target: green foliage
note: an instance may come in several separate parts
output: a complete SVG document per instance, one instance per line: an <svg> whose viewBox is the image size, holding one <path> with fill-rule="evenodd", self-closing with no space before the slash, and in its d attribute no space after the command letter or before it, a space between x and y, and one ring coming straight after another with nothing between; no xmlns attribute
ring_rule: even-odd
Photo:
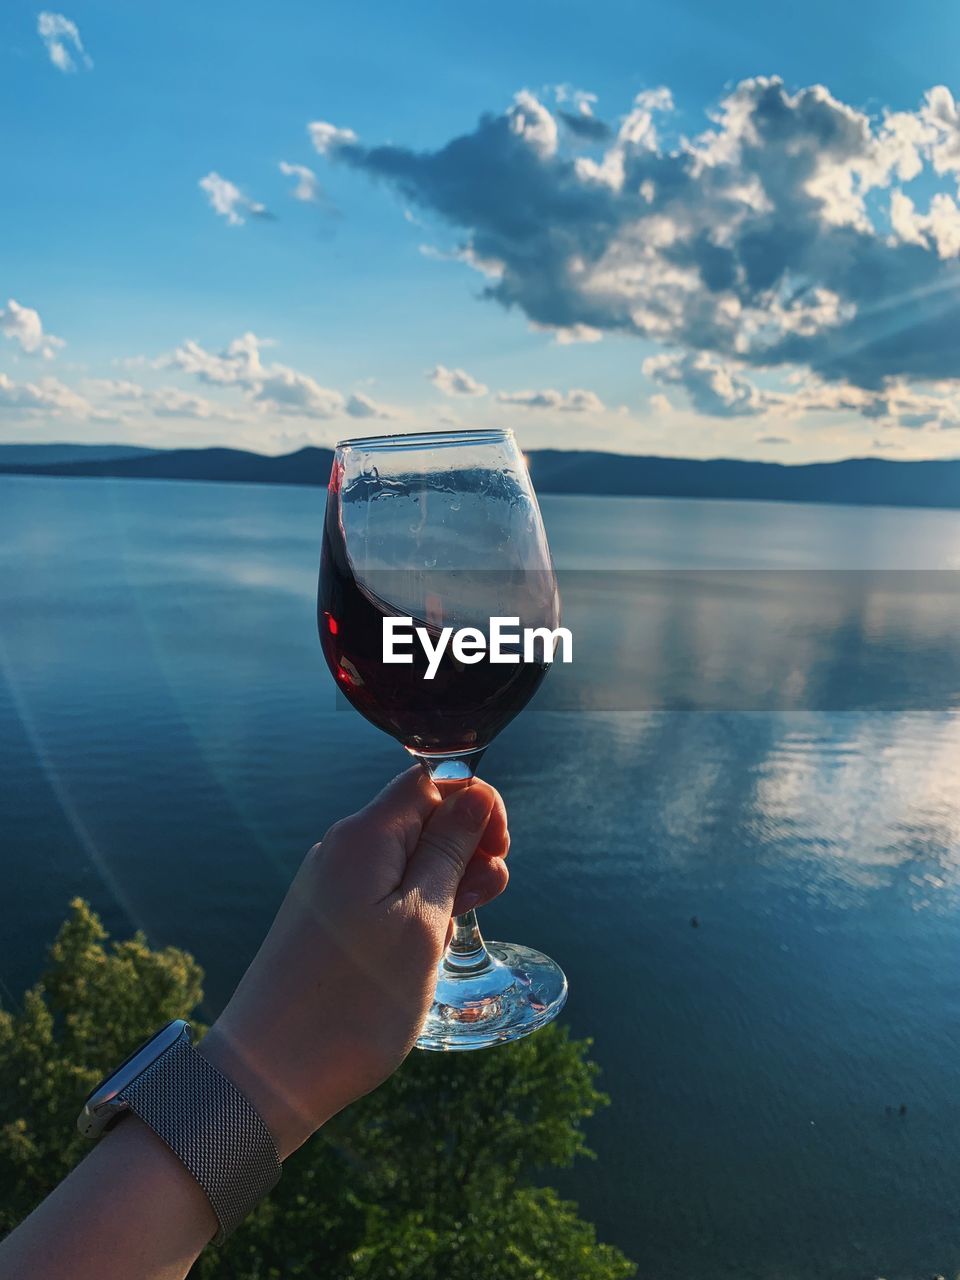
<svg viewBox="0 0 960 1280"><path fill-rule="evenodd" d="M189 954L174 948L153 951L141 933L106 950L106 930L87 904L77 898L51 949L43 980L26 992L19 1013L0 1010L0 1230L10 1230L70 1169L87 1148L75 1126L81 1102L99 1080L154 1029L194 1008L201 998L202 971Z"/></svg>
<svg viewBox="0 0 960 1280"><path fill-rule="evenodd" d="M634 1274L635 1268L614 1248L596 1243L594 1228L577 1217L575 1206L560 1200L551 1188L518 1187L503 1197L481 1197L463 1211L461 1218L429 1217L421 1210L400 1216L379 1208L370 1215L364 1243L352 1256L355 1280L421 1280L427 1276L445 1280L588 1280L624 1280Z"/></svg>
<svg viewBox="0 0 960 1280"><path fill-rule="evenodd" d="M414 1054L387 1084L340 1115L288 1162L279 1186L222 1250L208 1250L194 1269L198 1280L283 1280L320 1275L335 1280L624 1280L635 1268L616 1249L596 1242L593 1228L551 1190L528 1185L532 1175L588 1155L581 1124L607 1099L596 1089L597 1067L587 1059L588 1042L573 1042L563 1028L552 1026L519 1043L486 1053L462 1055ZM78 899L53 945L42 981L26 993L19 1013L0 1011L0 1229L8 1230L61 1179L86 1149L74 1126L80 1101L98 1080L157 1027L174 1017L188 1017L201 999L202 972L190 955L176 949L151 950L142 934L108 947L105 930L89 907Z"/></svg>

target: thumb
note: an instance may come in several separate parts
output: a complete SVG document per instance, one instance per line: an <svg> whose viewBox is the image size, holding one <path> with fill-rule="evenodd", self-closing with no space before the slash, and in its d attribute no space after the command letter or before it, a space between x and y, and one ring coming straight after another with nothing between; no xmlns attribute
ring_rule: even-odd
<svg viewBox="0 0 960 1280"><path fill-rule="evenodd" d="M460 881L473 855L481 842L496 801L496 792L484 782L476 781L469 786L447 797L432 813L408 862L402 888L419 892L425 901L435 905L450 913Z"/></svg>

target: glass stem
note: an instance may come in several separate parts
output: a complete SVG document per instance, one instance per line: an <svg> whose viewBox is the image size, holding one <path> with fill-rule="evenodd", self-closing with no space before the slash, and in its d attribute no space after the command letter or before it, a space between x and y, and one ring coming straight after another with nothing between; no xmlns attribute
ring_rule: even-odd
<svg viewBox="0 0 960 1280"><path fill-rule="evenodd" d="M473 909L453 919L453 933L442 962L443 969L450 975L474 975L490 966L491 960L483 941L478 925L476 913Z"/></svg>
<svg viewBox="0 0 960 1280"><path fill-rule="evenodd" d="M492 966L493 962L487 951L480 932L475 911L471 910L453 918L453 932L441 964L441 969L450 977L475 975ZM481 749L477 751L451 755L430 755L411 752L427 771L442 793L462 788L472 781L483 753Z"/></svg>

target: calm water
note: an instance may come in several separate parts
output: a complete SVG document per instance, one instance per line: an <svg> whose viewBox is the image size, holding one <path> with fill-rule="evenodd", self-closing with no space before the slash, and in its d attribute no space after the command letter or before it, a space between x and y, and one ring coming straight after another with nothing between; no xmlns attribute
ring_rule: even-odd
<svg viewBox="0 0 960 1280"><path fill-rule="evenodd" d="M613 1104L590 1128L600 1159L573 1172L565 1186L608 1239L621 1245L655 1280L761 1277L765 1280L953 1275L960 1265L960 713L960 619L951 575L888 578L827 576L810 605L808 576L742 570L960 568L960 513L665 501L547 499L543 508L558 562L574 569L648 570L619 578L628 594L586 596L581 575L570 612L597 642L588 652L604 686L629 692L600 711L528 710L490 751L485 772L506 794L514 839L511 892L484 913L487 934L532 943L561 959L572 981L568 1022L593 1038ZM315 640L314 597L323 495L313 490L1 478L0 489L0 825L6 887L0 932L0 980L12 996L31 979L72 894L90 897L116 931L143 925L155 941L186 945L206 965L211 1014L258 941L304 849L345 809L359 804L403 762L399 749L353 714L339 710Z"/></svg>

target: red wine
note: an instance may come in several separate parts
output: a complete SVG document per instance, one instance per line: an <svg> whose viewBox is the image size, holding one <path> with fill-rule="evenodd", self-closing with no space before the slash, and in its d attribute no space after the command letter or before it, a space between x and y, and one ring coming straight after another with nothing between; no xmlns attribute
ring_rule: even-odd
<svg viewBox="0 0 960 1280"><path fill-rule="evenodd" d="M348 560L334 495L327 505L318 594L318 627L324 655L342 693L359 712L414 752L453 753L484 748L532 698L548 670L546 662L493 663L486 657L474 664L459 663L448 644L432 681L424 679L428 663L424 649L415 638L410 648L413 664L383 664L383 617L406 615L357 583ZM435 642L438 628L427 626ZM415 618L414 625L427 625Z"/></svg>

